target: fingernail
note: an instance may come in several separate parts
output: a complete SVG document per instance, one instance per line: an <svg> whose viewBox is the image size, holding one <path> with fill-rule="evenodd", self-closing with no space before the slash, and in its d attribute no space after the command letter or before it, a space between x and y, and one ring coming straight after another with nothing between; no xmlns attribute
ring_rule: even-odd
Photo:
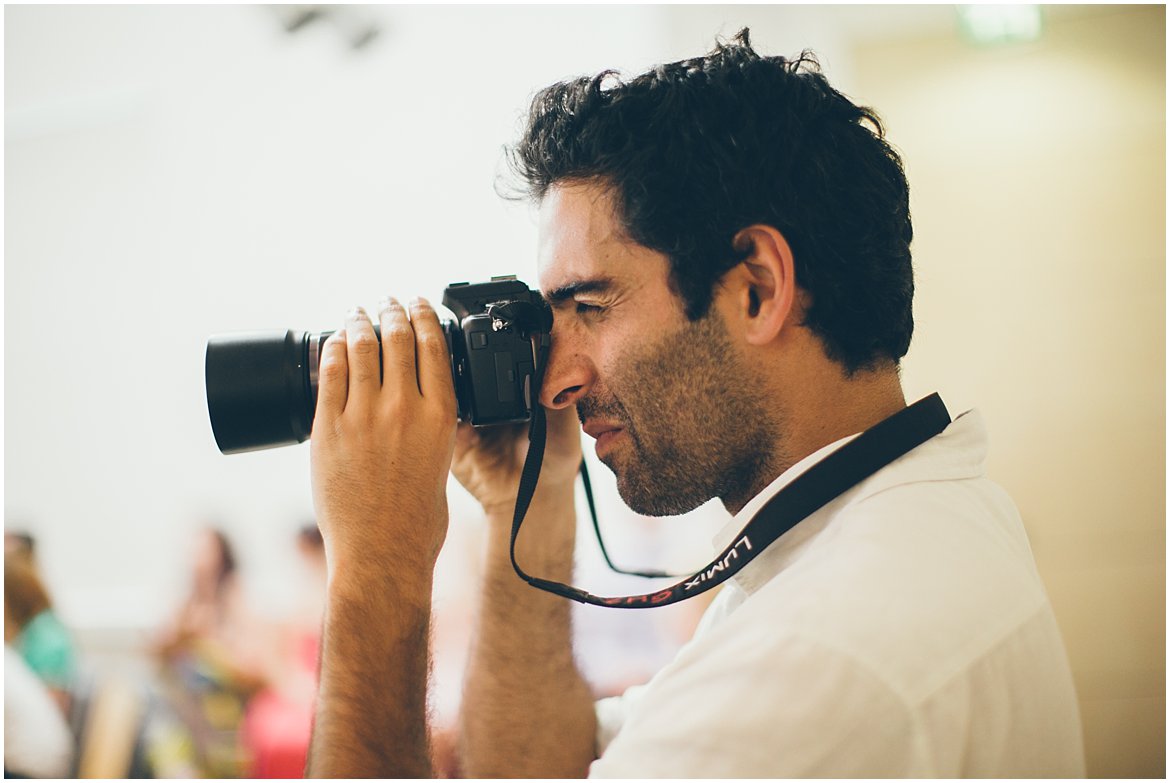
<svg viewBox="0 0 1170 783"><path fill-rule="evenodd" d="M411 301L411 307L429 306L429 302L424 298L420 296L414 296Z"/></svg>
<svg viewBox="0 0 1170 783"><path fill-rule="evenodd" d="M379 309L384 309L395 306L398 306L398 300L393 297L389 296L385 296L381 298L379 305Z"/></svg>
<svg viewBox="0 0 1170 783"><path fill-rule="evenodd" d="M350 320L356 320L368 317L365 311L362 307L358 306L353 308L348 312L347 317Z"/></svg>

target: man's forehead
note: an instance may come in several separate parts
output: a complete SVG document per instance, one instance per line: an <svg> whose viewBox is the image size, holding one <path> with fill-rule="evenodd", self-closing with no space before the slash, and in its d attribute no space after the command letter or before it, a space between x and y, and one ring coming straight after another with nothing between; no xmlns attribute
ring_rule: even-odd
<svg viewBox="0 0 1170 783"><path fill-rule="evenodd" d="M624 234L614 211L612 197L605 187L595 184L553 185L541 204L538 246L538 271L540 288L546 296L569 289L598 288L603 280L608 287L618 286L631 271L630 258L634 248Z"/></svg>

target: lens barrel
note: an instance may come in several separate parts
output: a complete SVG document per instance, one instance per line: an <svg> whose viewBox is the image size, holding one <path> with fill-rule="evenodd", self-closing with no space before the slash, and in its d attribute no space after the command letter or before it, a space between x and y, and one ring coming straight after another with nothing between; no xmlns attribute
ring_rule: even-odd
<svg viewBox="0 0 1170 783"><path fill-rule="evenodd" d="M304 442L311 432L315 401L308 368L310 335L302 331L287 330L214 336L207 343L205 370L208 409L216 442L222 453L229 454Z"/></svg>
<svg viewBox="0 0 1170 783"><path fill-rule="evenodd" d="M442 303L455 318L440 316L439 320L447 344L459 420L475 427L529 421L534 403L532 384L538 357L548 350L552 316L540 293L508 274L483 283L451 283L444 291ZM305 442L311 434L316 404L319 362L323 344L331 333L288 330L215 335L208 341L205 359L205 384L209 414L215 440L222 453L230 454Z"/></svg>

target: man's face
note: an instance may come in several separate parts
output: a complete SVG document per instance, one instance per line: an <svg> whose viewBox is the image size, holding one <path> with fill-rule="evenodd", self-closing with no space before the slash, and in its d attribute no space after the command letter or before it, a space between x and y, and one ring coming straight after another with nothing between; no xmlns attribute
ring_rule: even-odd
<svg viewBox="0 0 1170 783"><path fill-rule="evenodd" d="M547 407L561 408L575 403L586 433L596 438L597 456L616 473L621 498L636 512L652 515L683 514L715 496L740 505L753 494L769 463L774 441L760 387L726 326L717 301L706 317L692 323L685 318L682 301L668 287L669 259L623 237L608 190L600 185L555 185L541 204L539 255L541 289L554 308L552 347L541 399Z"/></svg>

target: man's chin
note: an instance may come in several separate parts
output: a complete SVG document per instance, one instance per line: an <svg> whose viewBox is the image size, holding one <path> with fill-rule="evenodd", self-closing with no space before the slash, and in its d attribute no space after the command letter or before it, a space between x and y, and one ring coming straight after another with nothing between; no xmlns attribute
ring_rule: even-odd
<svg viewBox="0 0 1170 783"><path fill-rule="evenodd" d="M617 488L620 497L629 508L639 514L652 517L671 516L686 513L700 506L706 499L692 503L686 492L671 491L662 485L663 471L655 469L645 462L636 459L627 448L611 448L598 455L598 459L615 475Z"/></svg>
<svg viewBox="0 0 1170 783"><path fill-rule="evenodd" d="M614 474L619 495L628 507L639 513L646 513L639 508L646 504L646 492L642 482L631 481L629 467L624 460L619 459L614 451L608 451L604 456L598 455L598 460Z"/></svg>
<svg viewBox="0 0 1170 783"><path fill-rule="evenodd" d="M666 491L655 481L645 476L637 477L633 476L627 471L623 472L606 463L614 472L617 479L617 489L620 497L629 508L640 515L654 517L673 516L683 514L698 508L705 500L695 501L681 493Z"/></svg>

